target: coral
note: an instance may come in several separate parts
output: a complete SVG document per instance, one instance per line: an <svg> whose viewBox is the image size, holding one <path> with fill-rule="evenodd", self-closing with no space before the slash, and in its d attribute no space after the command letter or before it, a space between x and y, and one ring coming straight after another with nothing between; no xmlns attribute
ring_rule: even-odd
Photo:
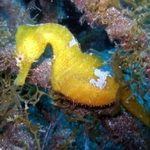
<svg viewBox="0 0 150 150"><path fill-rule="evenodd" d="M28 78L29 78L28 81L30 84L37 85L45 88L49 88L51 87L50 84L49 80L51 73L51 68L52 64L51 63L51 59L45 59L43 62L31 70L30 75Z"/></svg>
<svg viewBox="0 0 150 150"><path fill-rule="evenodd" d="M115 0L110 2L109 0L94 0L92 3L88 0L72 0L77 6L80 9L78 10L84 11L84 17L88 20L89 24L94 25L104 25L110 39L115 42L115 41L119 42L120 46L124 48L126 50L140 50L145 48L146 46L147 48L147 38L146 34L138 24L136 20L134 22L134 18L132 19L123 12L124 8L120 6L122 5L121 4L119 0Z"/></svg>
<svg viewBox="0 0 150 150"><path fill-rule="evenodd" d="M126 112L122 112L122 114L113 118L105 119L104 120L105 127L108 129L111 134L112 139L114 136L117 143L120 141L121 141L123 145L127 145L126 149L147 149L147 147L146 143L143 138L142 140L140 137L141 137L141 133L138 133L139 128L136 124L131 115L127 114ZM133 142L130 142L131 141Z"/></svg>
<svg viewBox="0 0 150 150"><path fill-rule="evenodd" d="M19 148L34 149L32 148L36 149L37 148L36 145L35 141L33 140L32 136L25 125L22 123L16 123L10 122L7 124L7 128L6 132L0 135L0 148L5 149L14 149Z"/></svg>
<svg viewBox="0 0 150 150"><path fill-rule="evenodd" d="M7 26L11 32L11 34L14 34L15 32L16 27L20 24L27 23L33 23L33 20L29 18L29 13L25 8L22 3L24 2L21 0L22 1L6 0L1 0L0 9L0 15L1 13L0 17L4 19L5 19L5 22L6 20L8 24Z"/></svg>
<svg viewBox="0 0 150 150"><path fill-rule="evenodd" d="M102 62L97 58L93 55L89 55L85 53L82 53L78 44L78 43L74 37L68 30L68 29L63 26L56 24L44 24L46 25L28 26L20 26L18 30L16 35L17 49L15 53L17 61L17 65L19 66L20 70L15 82L16 85L23 85L24 83L32 63L37 60L44 51L44 49L47 43L51 44L53 48L53 62L52 69L51 82L53 90L63 94L67 97L71 99L75 102L92 106L100 106L110 104L116 100L116 96L118 85L115 80L111 75L109 71L104 71L100 69L95 69L101 66ZM80 91L80 93L77 92Z"/></svg>
<svg viewBox="0 0 150 150"><path fill-rule="evenodd" d="M12 53L8 51L6 52L4 53L5 52L0 52L0 72L7 71L7 70L11 71L12 74L14 74L18 72L18 68L17 68L15 59ZM8 50L8 48L6 49Z"/></svg>

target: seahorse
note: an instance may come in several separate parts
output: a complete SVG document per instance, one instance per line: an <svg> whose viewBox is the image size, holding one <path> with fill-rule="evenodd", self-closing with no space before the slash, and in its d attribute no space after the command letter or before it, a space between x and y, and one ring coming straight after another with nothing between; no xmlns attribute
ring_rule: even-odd
<svg viewBox="0 0 150 150"><path fill-rule="evenodd" d="M50 80L53 90L62 94L69 100L82 105L95 106L101 106L108 105L116 101L116 97L119 86L114 77L110 73L109 71L105 71L100 68L103 64L102 60L94 55L87 54L82 52L80 46L78 42L70 31L64 26L58 24L52 23L46 23L48 24L30 25L23 25L18 28L16 35L16 47L15 56L17 60L17 64L19 67L19 72L15 81L15 85L22 85L24 84L29 71L33 62L37 61L44 52L44 50L47 44L51 44L53 51L52 66Z"/></svg>

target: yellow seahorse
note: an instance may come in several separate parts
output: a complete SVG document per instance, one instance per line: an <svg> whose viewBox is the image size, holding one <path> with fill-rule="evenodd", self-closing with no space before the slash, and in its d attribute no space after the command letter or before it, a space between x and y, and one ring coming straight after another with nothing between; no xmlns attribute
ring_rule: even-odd
<svg viewBox="0 0 150 150"><path fill-rule="evenodd" d="M23 85L33 62L37 61L37 60L42 54L47 44L51 44L53 51L53 56L52 71L51 75L50 80L53 90L62 94L72 101L81 104L92 106L100 106L107 105L112 103L116 100L116 96L119 86L115 79L110 75L108 71L103 71L97 68L102 65L102 61L94 55L90 55L82 52L79 45L77 41L70 31L65 27L59 24L47 23L49 24L31 25L24 25L19 27L16 34L16 49L15 56L16 54L17 64L20 69L15 82L16 85Z"/></svg>

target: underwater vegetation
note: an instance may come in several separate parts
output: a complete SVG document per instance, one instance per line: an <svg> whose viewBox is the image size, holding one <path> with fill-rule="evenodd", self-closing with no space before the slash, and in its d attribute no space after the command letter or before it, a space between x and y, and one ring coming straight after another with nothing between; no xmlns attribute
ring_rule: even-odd
<svg viewBox="0 0 150 150"><path fill-rule="evenodd" d="M90 0L72 0L76 5L80 11L84 12L82 21L86 19L91 26L102 25L104 26L107 33L111 41L114 41L126 50L130 50L137 49L137 50L146 48L147 46L147 37L143 31L137 20L138 20L144 16L146 17L149 12L148 7L149 9L149 4L147 0L147 3L142 1L137 2L135 1L131 3L136 5L134 6L136 6L133 10L132 5L129 5L130 1L125 1L115 0L111 1L107 0L94 0L91 4ZM136 19L134 18L136 15ZM142 20L140 23L142 24ZM135 4L138 3L137 5ZM138 16L137 14L138 11Z"/></svg>
<svg viewBox="0 0 150 150"><path fill-rule="evenodd" d="M42 150L51 149L116 149L120 150L127 149L141 149L145 150L149 149L150 126L149 83L150 79L149 68L149 15L149 3L145 0L140 1L134 0L130 1L126 0L115 0L111 1L105 0L93 0L92 3L88 0L57 0L53 1L45 0L2 0L0 4L0 149L44 149ZM115 94L108 91L110 97L105 97L105 100L114 95L113 102L105 101L105 105L94 107L90 102L89 106L79 102L73 98L80 100L83 99L87 101L92 94L91 89L101 91L99 85L105 85L104 91L109 84L115 90ZM42 36L47 30L54 35L53 42L49 40L49 36L43 40ZM90 93L81 88L84 82L84 87L91 85ZM21 82L21 86L14 85L14 82ZM27 68L21 68L22 61ZM108 80L113 79L113 87ZM37 55L34 50L40 48ZM99 105L103 102L98 99ZM24 42L30 43L23 46ZM29 47L32 49L24 50ZM22 49L18 49L19 45ZM25 54L23 58L21 54ZM55 77L59 77L57 81ZM57 59L57 64L54 63ZM74 51L69 52L70 49ZM65 59L67 55L67 62ZM36 55L35 59L32 58Z"/></svg>

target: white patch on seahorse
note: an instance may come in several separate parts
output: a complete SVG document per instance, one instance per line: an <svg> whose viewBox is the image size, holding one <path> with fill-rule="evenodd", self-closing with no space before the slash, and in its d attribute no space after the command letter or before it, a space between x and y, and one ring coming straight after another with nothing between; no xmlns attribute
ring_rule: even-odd
<svg viewBox="0 0 150 150"><path fill-rule="evenodd" d="M106 86L107 82L106 79L107 81L107 77L111 77L110 73L107 71L103 71L99 69L95 69L94 72L95 76L99 78L97 79L90 79L89 83L90 81L90 85L91 84L94 86L99 88L102 89Z"/></svg>
<svg viewBox="0 0 150 150"><path fill-rule="evenodd" d="M69 47L71 47L77 44L78 44L77 40L73 37L71 41L69 43Z"/></svg>

